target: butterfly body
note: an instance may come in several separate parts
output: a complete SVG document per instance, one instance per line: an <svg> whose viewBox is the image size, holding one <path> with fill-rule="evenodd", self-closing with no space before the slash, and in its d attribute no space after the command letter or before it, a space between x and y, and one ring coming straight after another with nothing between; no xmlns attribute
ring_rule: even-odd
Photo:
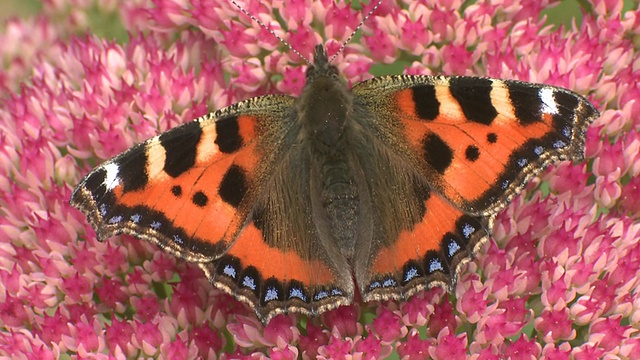
<svg viewBox="0 0 640 360"><path fill-rule="evenodd" d="M434 285L451 286L458 270L489 234L493 218L522 188L529 179L554 160L581 160L585 129L599 114L583 97L564 89L512 81L467 77L396 76L376 78L357 84L351 90L340 80L336 68L329 63L323 48L316 48L315 63L307 70L307 83L299 99L283 95L270 95L243 101L152 138L94 169L77 187L70 202L85 213L101 239L124 232L152 242L175 255L198 264L213 284L252 306L263 322L280 313L295 312L313 315L352 302L357 287L364 300L402 299Z"/></svg>

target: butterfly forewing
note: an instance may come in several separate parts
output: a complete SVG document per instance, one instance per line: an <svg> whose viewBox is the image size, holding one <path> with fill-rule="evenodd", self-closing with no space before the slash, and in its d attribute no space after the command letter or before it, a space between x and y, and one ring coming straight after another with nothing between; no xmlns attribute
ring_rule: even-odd
<svg viewBox="0 0 640 360"><path fill-rule="evenodd" d="M411 149L411 155L432 188L466 212L486 216L494 214L505 206L506 202L516 195L528 180L551 162L559 159L582 160L586 128L599 114L588 101L579 95L564 89L543 85L485 78L467 77L394 76L378 78L356 85L353 91L370 107L375 107L376 123L383 123L382 127L390 127L389 121L402 130L395 143L404 141Z"/></svg>

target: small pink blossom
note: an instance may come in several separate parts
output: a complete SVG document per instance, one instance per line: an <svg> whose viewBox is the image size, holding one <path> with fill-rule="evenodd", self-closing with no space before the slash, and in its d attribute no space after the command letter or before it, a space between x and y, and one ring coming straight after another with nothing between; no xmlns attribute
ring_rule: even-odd
<svg viewBox="0 0 640 360"><path fill-rule="evenodd" d="M341 306L334 310L325 313L321 315L322 320L335 336L344 337L349 337L353 338L362 334L363 329L361 324L358 323L358 319L360 314L358 306L350 305L352 306Z"/></svg>
<svg viewBox="0 0 640 360"><path fill-rule="evenodd" d="M184 359L189 358L189 350L186 343L182 339L178 338L173 341L163 348L162 350L165 355L167 359Z"/></svg>
<svg viewBox="0 0 640 360"><path fill-rule="evenodd" d="M416 360L425 358L428 356L431 345L430 341L421 339L417 332L413 332L408 336L407 340L399 344L397 350L399 355L404 359Z"/></svg>
<svg viewBox="0 0 640 360"><path fill-rule="evenodd" d="M634 217L638 217L638 214L640 214L640 175L632 178L627 184L623 186L621 190L619 206L623 213L629 216Z"/></svg>
<svg viewBox="0 0 640 360"><path fill-rule="evenodd" d="M354 24L358 24L358 13L354 12L352 8L348 6L340 7L333 2L331 6L328 10L324 19L324 23L327 24L326 28L326 37L333 38L339 40L345 40L351 34Z"/></svg>
<svg viewBox="0 0 640 360"><path fill-rule="evenodd" d="M298 349L294 347L289 345L285 345L285 347L281 349L281 348L273 348L270 354L271 355L271 359L276 360L293 360L298 359Z"/></svg>
<svg viewBox="0 0 640 360"><path fill-rule="evenodd" d="M7 294L3 302L0 302L0 320L3 325L9 328L20 328L29 324L29 315L25 306L25 302L11 295Z"/></svg>
<svg viewBox="0 0 640 360"><path fill-rule="evenodd" d="M323 346L319 347L318 352L320 359L341 359L345 358L353 352L354 344L352 340L348 338L341 339L337 337L331 337L328 344Z"/></svg>
<svg viewBox="0 0 640 360"><path fill-rule="evenodd" d="M563 340L573 340L576 336L576 330L572 328L572 322L570 318L569 310L565 308L566 309L554 310L546 310L542 312L541 316L537 318L534 324L537 331L542 335L544 340L548 343L554 343Z"/></svg>
<svg viewBox="0 0 640 360"><path fill-rule="evenodd" d="M99 286L96 290L97 295L100 299L100 301L110 308L117 309L119 312L123 312L125 310L124 305L126 303L128 298L127 294L123 291L123 287L122 283L118 280L114 279L106 279L102 281L102 286Z"/></svg>
<svg viewBox="0 0 640 360"><path fill-rule="evenodd" d="M466 316L467 321L471 323L477 323L482 316L485 316L490 304L488 300L488 289L481 286L481 284L477 284L477 282L473 282L470 287L466 289L457 303L457 310Z"/></svg>
<svg viewBox="0 0 640 360"><path fill-rule="evenodd" d="M488 343L499 344L503 342L505 338L517 334L521 329L523 324L522 323L509 320L507 313L504 309L496 309L491 315L481 319L478 324L478 332L476 336L476 341L483 343Z"/></svg>
<svg viewBox="0 0 640 360"><path fill-rule="evenodd" d="M462 334L457 336L450 334L448 328L444 328L438 335L437 341L435 347L429 347L429 353L433 359L439 359L443 360L448 359L458 359L462 360L467 358L466 353L467 341L466 334Z"/></svg>
<svg viewBox="0 0 640 360"><path fill-rule="evenodd" d="M306 335L302 335L300 338L300 347L303 355L309 358L315 358L318 353L318 348L324 344L328 343L329 335L329 330L323 331L322 327L316 326L312 323L308 323L306 328L307 332Z"/></svg>
<svg viewBox="0 0 640 360"><path fill-rule="evenodd" d="M287 344L296 343L298 342L300 334L299 330L296 328L290 316L279 315L272 319L265 328L264 333L265 340L272 344L277 345L281 347Z"/></svg>
<svg viewBox="0 0 640 360"><path fill-rule="evenodd" d="M573 349L572 354L574 359L578 360L601 359L605 353L605 350L598 348L596 344L590 343L585 343Z"/></svg>
<svg viewBox="0 0 640 360"><path fill-rule="evenodd" d="M135 307L137 316L141 319L145 321L151 321L156 315L161 308L161 305L157 297L157 296L149 294L142 297L131 297L131 305Z"/></svg>
<svg viewBox="0 0 640 360"><path fill-rule="evenodd" d="M263 328L262 324L254 317L248 316L236 316L237 321L239 322L230 324L227 327L234 339L235 343L236 343L243 347L248 347L272 344L264 339L262 328Z"/></svg>
<svg viewBox="0 0 640 360"><path fill-rule="evenodd" d="M162 333L159 328L158 325L151 322L143 323L136 322L134 326L135 328L132 338L134 346L139 347L146 355L150 356L155 354L159 351L159 347L162 345L163 341Z"/></svg>
<svg viewBox="0 0 640 360"><path fill-rule="evenodd" d="M223 349L225 343L224 338L220 336L219 332L205 324L205 325L198 326L194 327L194 331L191 335L191 337L199 351L200 354L206 354L211 351L216 353Z"/></svg>
<svg viewBox="0 0 640 360"><path fill-rule="evenodd" d="M376 359L383 358L389 356L392 351L392 347L389 345L383 344L383 341L375 336L370 335L365 338L361 339L356 342L355 349L357 353L362 354L364 359Z"/></svg>
<svg viewBox="0 0 640 360"><path fill-rule="evenodd" d="M82 276L78 273L76 273L69 278L63 279L63 287L66 292L66 294L69 298L69 301L79 301L86 302L90 300L91 295L90 291L92 288L92 282L88 279Z"/></svg>
<svg viewBox="0 0 640 360"><path fill-rule="evenodd" d="M100 350L101 342L101 338L98 337L98 334L94 328L93 324L91 324L80 322L75 327L74 331L72 331L72 335L76 342L76 348L81 352L85 352L89 353L96 352Z"/></svg>
<svg viewBox="0 0 640 360"><path fill-rule="evenodd" d="M433 293L437 293L442 291L442 289L433 289L421 294L417 294L401 304L401 310L404 315L402 318L404 324L408 326L424 326L427 322L431 313L433 312L434 308L432 304L434 298L439 299L439 295L433 295Z"/></svg>
<svg viewBox="0 0 640 360"><path fill-rule="evenodd" d="M452 333L457 326L458 320L453 312L453 307L446 297L435 308L429 320L427 331L433 337L437 336L443 328L448 327Z"/></svg>
<svg viewBox="0 0 640 360"><path fill-rule="evenodd" d="M391 40L388 35L380 30L374 31L373 36L367 37L365 39L367 45L371 52L372 58L376 61L384 63L389 63L393 60L396 50Z"/></svg>
<svg viewBox="0 0 640 360"><path fill-rule="evenodd" d="M424 15L413 20L409 17L405 17L405 20L402 26L402 33L401 38L404 49L411 51L411 52L418 53L424 50L425 44L431 43L432 34L428 31L424 22Z"/></svg>
<svg viewBox="0 0 640 360"><path fill-rule="evenodd" d="M636 331L629 326L623 326L620 324L621 316L614 316L603 319L596 320L591 326L591 330L592 334L589 340L591 342L598 343L599 347L609 352L617 350L624 340L628 338L631 333Z"/></svg>
<svg viewBox="0 0 640 360"><path fill-rule="evenodd" d="M376 335L382 340L386 342L391 342L397 339L403 338L407 333L407 329L402 326L401 320L397 314L383 307L378 309L377 318L373 320L371 328Z"/></svg>
<svg viewBox="0 0 640 360"><path fill-rule="evenodd" d="M282 82L278 85L278 90L284 93L295 94L300 94L305 83L306 79L304 71L299 67L286 67L283 72L284 78Z"/></svg>
<svg viewBox="0 0 640 360"><path fill-rule="evenodd" d="M586 324L607 313L613 305L615 296L615 288L607 285L605 280L596 280L593 284L588 293L578 298L574 305L570 309L575 322L579 324Z"/></svg>
<svg viewBox="0 0 640 360"><path fill-rule="evenodd" d="M541 295L542 304L546 307L551 307L555 309L556 305L564 306L575 298L576 292L575 290L569 288L564 273L561 277L552 281L545 278L542 282L543 292ZM550 266L551 270L558 270L553 273L559 273L564 272L558 264L554 264L554 266ZM543 270L543 277L546 277L547 273Z"/></svg>
<svg viewBox="0 0 640 360"><path fill-rule="evenodd" d="M527 339L525 335L521 335L518 339L505 348L503 353L506 358L513 359L530 359L532 360L537 359L540 357L542 346L533 340Z"/></svg>
<svg viewBox="0 0 640 360"><path fill-rule="evenodd" d="M543 347L542 352L542 359L547 360L570 360L571 348L568 342L564 342L558 346L552 343L551 344L547 344Z"/></svg>

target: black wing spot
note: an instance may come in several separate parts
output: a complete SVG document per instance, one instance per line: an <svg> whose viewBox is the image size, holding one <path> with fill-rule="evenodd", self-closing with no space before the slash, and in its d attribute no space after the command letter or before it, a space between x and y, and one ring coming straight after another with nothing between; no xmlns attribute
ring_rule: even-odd
<svg viewBox="0 0 640 360"><path fill-rule="evenodd" d="M207 205L208 201L208 198L206 194L205 195L202 191L198 191L193 195L192 200L193 204L199 207L203 207Z"/></svg>
<svg viewBox="0 0 640 360"><path fill-rule="evenodd" d="M199 123L194 121L175 128L170 131L160 135L159 140L165 151L166 157L164 167L164 171L170 176L174 178L191 169L195 164L197 154L197 150L202 134L202 130Z"/></svg>
<svg viewBox="0 0 640 360"><path fill-rule="evenodd" d="M417 114L421 119L428 120L434 120L439 114L440 103L437 98L434 85L428 84L423 85L419 85L412 88L413 100L415 104L415 109Z"/></svg>
<svg viewBox="0 0 640 360"><path fill-rule="evenodd" d="M243 140L239 128L238 119L236 116L219 120L215 123L216 129L216 136L215 143L222 153L233 153L239 150L243 145Z"/></svg>
<svg viewBox="0 0 640 360"><path fill-rule="evenodd" d="M171 188L171 193L176 197L180 197L182 194L182 190L181 186L176 185Z"/></svg>
<svg viewBox="0 0 640 360"><path fill-rule="evenodd" d="M423 155L426 162L435 169L438 173L443 174L453 161L453 152L446 142L442 140L439 136L433 133L431 133L423 138Z"/></svg>
<svg viewBox="0 0 640 360"><path fill-rule="evenodd" d="M542 120L541 113L542 105L543 105L539 95L540 91L540 87L535 87L529 84L525 84L517 82L505 82L514 111L514 113L518 122L524 125L528 125Z"/></svg>
<svg viewBox="0 0 640 360"><path fill-rule="evenodd" d="M465 156L468 161L474 162L478 160L480 153L479 148L474 145L470 145L466 148L465 152Z"/></svg>
<svg viewBox="0 0 640 360"><path fill-rule="evenodd" d="M492 144L497 143L498 137L496 133L488 133L487 136L487 142Z"/></svg>
<svg viewBox="0 0 640 360"><path fill-rule="evenodd" d="M237 209L248 190L248 183L245 172L242 168L236 165L231 165L223 177L218 189L218 193L222 199L224 201Z"/></svg>
<svg viewBox="0 0 640 360"><path fill-rule="evenodd" d="M491 79L472 77L455 77L450 79L450 91L452 95L458 102L466 118L471 121L487 125L490 125L498 113L492 103L491 98L492 83Z"/></svg>
<svg viewBox="0 0 640 360"><path fill-rule="evenodd" d="M123 186L123 192L135 191L144 188L148 182L147 165L147 160L146 145L139 145L126 152L124 156L118 158L116 162L118 166L118 176L120 179Z"/></svg>

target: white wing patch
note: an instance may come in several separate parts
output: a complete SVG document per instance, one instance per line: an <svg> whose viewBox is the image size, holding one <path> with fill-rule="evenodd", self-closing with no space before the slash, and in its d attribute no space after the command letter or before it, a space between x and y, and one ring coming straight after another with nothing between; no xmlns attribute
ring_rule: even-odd
<svg viewBox="0 0 640 360"><path fill-rule="evenodd" d="M112 190L120 184L120 178L118 177L119 173L119 166L115 163L111 162L103 166L106 173L104 180L104 184L108 192Z"/></svg>

